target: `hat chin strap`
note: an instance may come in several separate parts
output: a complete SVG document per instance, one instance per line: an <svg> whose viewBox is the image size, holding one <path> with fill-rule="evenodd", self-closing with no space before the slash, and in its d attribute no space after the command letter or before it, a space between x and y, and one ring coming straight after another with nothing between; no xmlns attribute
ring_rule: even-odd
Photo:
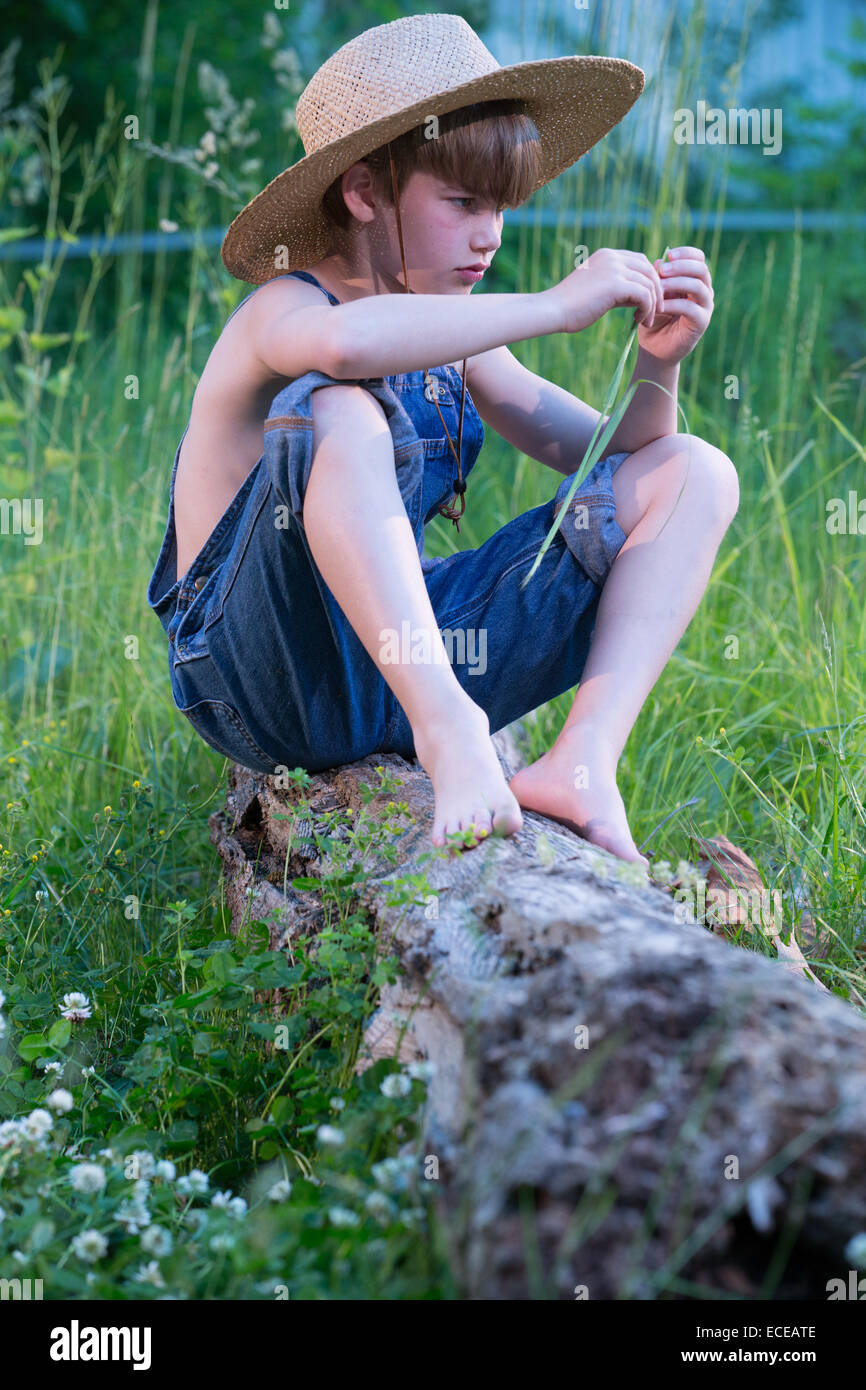
<svg viewBox="0 0 866 1390"><path fill-rule="evenodd" d="M465 495L467 485L462 475L462 441L466 385L466 357L462 364L462 383L457 447L455 447L438 403L437 381L430 374L429 369L425 370L425 382L431 389L431 394L457 465L457 477L454 481L453 491L459 502L459 511L453 506L441 504L436 512L453 521L459 535L459 520L465 512ZM388 152L398 236L404 280L405 292L410 293L403 238L396 173L390 142L388 142Z"/></svg>

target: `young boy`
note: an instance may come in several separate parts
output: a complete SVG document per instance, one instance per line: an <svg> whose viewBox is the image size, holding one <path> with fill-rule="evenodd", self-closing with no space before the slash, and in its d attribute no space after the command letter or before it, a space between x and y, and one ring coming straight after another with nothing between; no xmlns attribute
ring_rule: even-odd
<svg viewBox="0 0 866 1390"><path fill-rule="evenodd" d="M522 825L521 807L553 816L623 859L647 862L634 844L616 782L616 765L638 712L695 611L739 499L735 468L713 444L675 432L678 365L706 329L714 306L709 271L698 247L675 247L665 265L632 251L601 248L560 283L542 292L469 296L501 243L502 207L515 205L577 158L625 114L643 85L641 71L617 59L569 58L502 68L458 16L426 14L376 27L345 46L311 79L296 112L308 156L269 185L231 224L222 252L231 273L262 284L232 314L205 367L173 468L169 524L147 597L169 633L174 700L209 744L253 768L301 765L312 771L391 750L417 756L434 783L434 845L456 832L512 834ZM535 576L523 585L579 465L600 414L566 391L523 368L505 344L555 332L577 333L617 305L635 305L639 349L634 375L660 384L640 386L601 459L582 481ZM483 433L482 419L517 448L564 475L553 501L515 518L480 547L434 561L423 556L423 526L438 512L459 520ZM580 682L571 710L551 750L507 783L490 739L492 732ZM484 635L485 670L447 658L442 633ZM394 635L409 632L414 649L394 657ZM461 509L442 505L454 492Z"/></svg>

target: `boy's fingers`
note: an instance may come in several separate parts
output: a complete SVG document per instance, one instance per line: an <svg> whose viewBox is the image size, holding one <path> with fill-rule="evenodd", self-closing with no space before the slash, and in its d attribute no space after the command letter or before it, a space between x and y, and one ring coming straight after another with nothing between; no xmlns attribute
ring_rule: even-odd
<svg viewBox="0 0 866 1390"><path fill-rule="evenodd" d="M700 248L684 246L674 247L669 249L669 256L674 257L693 257L698 259L705 260L704 254Z"/></svg>

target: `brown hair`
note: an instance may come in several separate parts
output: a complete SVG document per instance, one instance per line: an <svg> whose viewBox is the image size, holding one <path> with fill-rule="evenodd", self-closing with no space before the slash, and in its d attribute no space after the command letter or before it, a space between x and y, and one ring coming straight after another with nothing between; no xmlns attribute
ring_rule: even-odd
<svg viewBox="0 0 866 1390"><path fill-rule="evenodd" d="M471 104L438 117L438 137L426 136L426 122L390 141L397 179L398 195L402 193L412 173L418 168L502 208L518 206L528 198L537 183L540 159L540 134L522 102L510 98ZM376 194L390 205L394 205L387 144L362 159L370 169ZM322 199L322 210L331 225L347 231L354 220L342 197L341 174L329 187Z"/></svg>

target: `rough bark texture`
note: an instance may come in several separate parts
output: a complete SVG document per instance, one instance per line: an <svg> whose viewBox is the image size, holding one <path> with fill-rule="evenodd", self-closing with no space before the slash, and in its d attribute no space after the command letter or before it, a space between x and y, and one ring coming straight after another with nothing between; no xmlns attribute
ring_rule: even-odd
<svg viewBox="0 0 866 1390"><path fill-rule="evenodd" d="M845 1244L866 1226L866 1024L856 1010L769 958L730 944L695 922L678 922L672 897L658 886L635 887L619 877L620 861L555 823L529 812L519 835L423 866L437 897L417 906L388 907L384 901L395 876L418 870L418 856L431 848L433 789L419 764L388 755L316 775L307 794L314 815L339 807L361 810L361 782L377 785L376 764L395 772L415 822L399 840L394 866L380 861L362 897L405 967L406 978L385 990L367 1031L359 1069L379 1056L399 1056L433 1061L423 1152L438 1159L437 1201L455 1274L467 1299L688 1296L710 1287L749 1298L827 1298L826 1280L849 1277ZM246 916L272 923L271 946L315 932L322 918L313 894L281 891L286 878L328 872L309 846L292 848L304 827L285 815L298 796L275 789L273 780L235 766L224 811L211 816L211 836L224 862L226 889L235 929ZM770 1293L762 1284L780 1237L789 1256ZM494 739L507 776L521 764L507 731Z"/></svg>

